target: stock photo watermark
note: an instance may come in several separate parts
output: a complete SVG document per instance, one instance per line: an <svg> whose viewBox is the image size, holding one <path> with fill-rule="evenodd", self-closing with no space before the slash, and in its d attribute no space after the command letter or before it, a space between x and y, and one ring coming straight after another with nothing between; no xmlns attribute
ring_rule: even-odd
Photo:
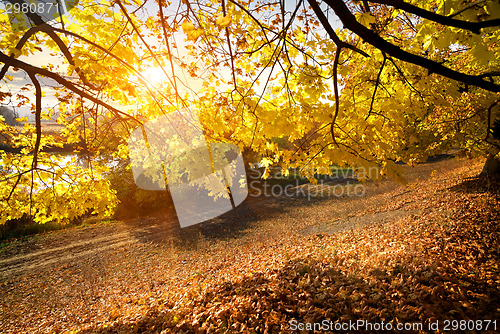
<svg viewBox="0 0 500 334"><path fill-rule="evenodd" d="M207 142L197 113L185 108L149 121L133 131L129 138L129 153L134 180L138 187L147 190L164 190L169 189L181 228L194 225L218 216L233 209L244 201L248 193L246 174L241 150L235 144Z"/></svg>
<svg viewBox="0 0 500 334"><path fill-rule="evenodd" d="M0 13L7 14L13 31L23 31L35 26L36 26L58 19L63 21L63 16L67 14L71 10L77 6L79 0L0 0Z"/></svg>
<svg viewBox="0 0 500 334"><path fill-rule="evenodd" d="M282 185L276 184L272 185L268 183L255 180L249 181L250 196L255 197L263 196L268 197L306 197L310 199L318 197L353 197L351 196L363 197L366 193L366 189L364 184L354 184L349 181L343 184L330 185L325 183L320 182L315 185L310 184L304 185L297 180L293 184Z"/></svg>
<svg viewBox="0 0 500 334"><path fill-rule="evenodd" d="M486 331L488 330L497 331L497 320L480 319L476 320L436 320L423 323L421 322L389 322L379 321L381 322L367 321L362 319L339 322L334 322L329 320L325 320L318 322L300 322L294 319L288 322L290 331L326 331L330 332L337 331L371 332L375 331L394 332L411 332L434 331L450 331L454 332L459 331Z"/></svg>
<svg viewBox="0 0 500 334"><path fill-rule="evenodd" d="M300 169L298 178L294 169L286 171L280 168L267 169L251 167L247 176L241 150L235 144L207 142L197 113L185 108L149 121L134 130L128 140L130 161L135 182L138 187L147 190L169 190L172 198L179 222L182 228L214 218L235 208L244 201L249 194L253 197L263 196L268 197L292 197L312 199L321 198L361 197L366 195L365 184L358 180L375 179L381 174L378 167L365 168L315 167L309 170ZM308 175L317 178L318 182L311 183L303 175Z"/></svg>

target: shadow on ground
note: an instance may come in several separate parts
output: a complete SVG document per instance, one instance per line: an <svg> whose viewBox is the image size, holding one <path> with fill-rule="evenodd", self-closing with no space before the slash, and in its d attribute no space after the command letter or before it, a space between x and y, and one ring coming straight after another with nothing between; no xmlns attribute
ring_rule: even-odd
<svg viewBox="0 0 500 334"><path fill-rule="evenodd" d="M176 332L203 332L210 327L216 332L237 332L245 328L251 328L259 332L292 332L289 322L312 323L325 320L342 323L361 319L369 322L416 323L421 326L410 331L428 332L430 322L439 321L441 330L446 319L498 319L500 296L497 264L500 259L498 238L500 234L498 223L499 214L498 199L499 179L490 180L475 178L463 182L451 188L444 202L454 206L453 215L446 230L437 228L443 221L422 219L442 232L438 235L428 235L427 229L418 230L423 225L421 220L414 220L414 232L419 234L426 249L408 261L389 252L383 256L392 259L380 267L369 263L356 269L359 263L370 260L369 255L356 255L356 262L341 253L318 260L314 257L302 257L289 261L279 269L263 273L256 273L236 282L227 282L216 286L179 306L174 307L174 301L166 302L161 310L153 306L138 320L125 323L118 321L105 328L90 328L79 333L120 333L132 330L145 333ZM491 201L483 201L480 195L490 191L491 188L495 195L489 197ZM394 233L381 231L388 238L395 238ZM372 331L366 328L358 328L359 331ZM310 238L329 238L326 236L315 236ZM352 241L348 248L356 245L356 241ZM452 192L459 192L461 196L457 197Z"/></svg>
<svg viewBox="0 0 500 334"><path fill-rule="evenodd" d="M311 185L297 180L272 180L261 181L258 185L254 185L254 189L260 189L260 197L254 192L250 192L244 202L234 209L219 216L202 223L181 229L172 206L148 216L123 221L130 229L130 233L140 242L153 242L157 243L172 242L178 247L190 249L196 246L199 240L204 238L214 240L225 240L243 237L263 219L272 219L283 215L300 208L324 204L330 202L337 206L358 201L360 197L355 195L338 197L311 195L306 188ZM454 159L449 156L442 156L427 163L414 166L401 166L405 177L409 183L423 181L435 173L443 169L452 169L463 165L463 159ZM385 199L380 199L376 196L401 188L404 194L404 185L389 178L379 182L371 181L362 184L366 191L363 197L372 206L383 204ZM267 196L270 188L277 185L281 187L292 186L294 196ZM354 178L338 178L324 182L326 186L349 184L353 185L358 183ZM350 229L343 222L335 231ZM391 217L376 217L380 220L387 220ZM266 183L268 191L263 191ZM359 222L359 226L364 226L363 222ZM414 212L403 212L408 215ZM300 191L300 187L306 187Z"/></svg>

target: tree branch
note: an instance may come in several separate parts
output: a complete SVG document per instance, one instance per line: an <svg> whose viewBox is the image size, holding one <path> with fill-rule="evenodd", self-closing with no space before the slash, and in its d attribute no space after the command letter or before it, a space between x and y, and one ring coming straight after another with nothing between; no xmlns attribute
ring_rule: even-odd
<svg viewBox="0 0 500 334"><path fill-rule="evenodd" d="M156 56L156 55L152 50L149 44L147 43L142 35L136 26L133 22L128 12L120 0L115 0L114 4L115 3L119 6L121 11L131 25L133 29L136 33L141 41L155 61L157 65L162 71L165 75L166 77L172 85L173 87L173 84L166 71ZM177 96L185 106L187 106L186 102L179 96ZM169 103L171 103L170 100Z"/></svg>
<svg viewBox="0 0 500 334"><path fill-rule="evenodd" d="M38 155L40 147L41 137L41 104L42 92L40 84L35 74L31 71L26 71L29 77L35 88L35 117L36 135L36 139L33 154L32 169L36 169L38 161Z"/></svg>
<svg viewBox="0 0 500 334"><path fill-rule="evenodd" d="M31 176L30 199L30 216L33 204L33 197L34 171L37 167L38 161L38 154L40 149L41 135L42 137L41 128L41 104L42 92L40 84L34 73L28 71L27 73L35 88L35 118L36 134L36 138L35 145L33 151L33 157L31 169Z"/></svg>
<svg viewBox="0 0 500 334"><path fill-rule="evenodd" d="M123 115L123 116L132 120L138 123L138 124L142 124L142 122L134 117L124 112L123 112L93 96L83 91L74 85L74 84L58 75L45 69L36 67L22 61L15 59L11 58L0 51L0 62L22 69L28 73L37 74L50 78L77 94L113 112L117 116Z"/></svg>
<svg viewBox="0 0 500 334"><path fill-rule="evenodd" d="M180 95L179 95L177 86L177 82L175 74L173 61L172 58L173 58L168 39L168 35L166 30L165 21L163 10L163 1L159 0L159 8L160 20L167 48L172 74L172 78L174 89L176 93L176 99L178 99Z"/></svg>
<svg viewBox="0 0 500 334"><path fill-rule="evenodd" d="M335 111L333 116L331 125L330 130L334 144L338 147L339 145L336 140L334 132L334 127L339 111L339 104L340 100L339 96L338 81L337 75L338 69L337 71L341 50L342 52L342 47L338 46L335 55L333 67L333 82L334 86L335 102Z"/></svg>
<svg viewBox="0 0 500 334"><path fill-rule="evenodd" d="M379 71L376 79L374 91L372 97L368 114L365 119L365 121L369 118L372 113L373 109L373 105L375 100L377 90L380 83L380 78L384 68L387 58L387 56L382 52L384 59Z"/></svg>
<svg viewBox="0 0 500 334"><path fill-rule="evenodd" d="M449 17L451 18L456 16L473 7L483 3L487 1L488 0L477 0L458 11L448 16Z"/></svg>
<svg viewBox="0 0 500 334"><path fill-rule="evenodd" d="M369 0L370 2L375 3L388 5L393 7L418 16L446 26L449 26L463 29L468 30L476 34L480 34L482 28L493 27L500 25L500 19L496 19L477 22L473 22L455 19L449 16L444 16L421 8L409 3L407 3L401 0Z"/></svg>
<svg viewBox="0 0 500 334"><path fill-rule="evenodd" d="M225 27L225 33L228 46L231 64L233 83L234 86L236 91L238 91L238 87L237 86L235 69L234 65L233 52L232 52L230 36L228 27ZM226 16L226 8L225 1L223 0L221 1L222 7L222 9L224 17Z"/></svg>
<svg viewBox="0 0 500 334"><path fill-rule="evenodd" d="M38 14L34 13L25 13L36 25L25 32L25 33L16 46L16 49L21 50L24 45L30 37L39 31L45 32L56 44L65 57L68 61L70 65L75 65L72 55L68 48L60 38L55 32L53 27L43 21L43 20ZM89 82L83 72L79 67L75 67L76 72L84 84L95 90L98 89L96 86ZM0 79L2 79L8 70L8 66L5 64L0 72ZM13 3L17 3L21 4L24 2L20 0L12 0Z"/></svg>
<svg viewBox="0 0 500 334"><path fill-rule="evenodd" d="M309 3L319 20L327 32L329 36L334 42L338 47L350 49L361 54L366 57L371 57L367 53L350 44L345 42L340 39L331 26L323 12L315 0L308 0Z"/></svg>
<svg viewBox="0 0 500 334"><path fill-rule="evenodd" d="M103 47L89 40L84 37L69 31L64 30L56 28L53 28L54 30L65 34L79 39L88 44L102 51L111 57L119 62L123 65L131 70L144 85L148 91L150 95L160 108L163 112L163 110L160 103L153 92L151 90L149 86L152 86L142 74L131 65L122 59ZM168 101L168 98L158 88L153 86L157 93L166 100Z"/></svg>
<svg viewBox="0 0 500 334"><path fill-rule="evenodd" d="M484 140L487 142L491 133L491 114L493 109L496 105L500 103L500 100L497 100L491 104L488 109L487 114L487 124L486 135Z"/></svg>
<svg viewBox="0 0 500 334"><path fill-rule="evenodd" d="M58 46L60 50L64 55L70 65L75 66L76 72L84 84L88 86L94 90L100 89L93 84L89 82L87 78L81 69L82 68L76 67L74 61L74 60L72 55L67 47L57 34L55 33L53 28L47 24L44 24L41 30L48 34Z"/></svg>
<svg viewBox="0 0 500 334"><path fill-rule="evenodd" d="M41 30L42 26L35 26L26 31L22 37L19 41L16 46L16 49L21 50L24 45L30 37L36 33L36 32ZM8 70L10 66L6 64L4 64L4 65L0 71L0 81L4 77ZM13 58L14 58L14 54L9 55Z"/></svg>
<svg viewBox="0 0 500 334"><path fill-rule="evenodd" d="M342 0L324 0L331 7L347 29L349 29L363 39L364 41L394 57L406 62L411 63L429 70L429 73L435 73L454 80L479 87L492 92L500 92L500 85L491 82L483 79L479 76L470 75L447 68L441 64L427 58L410 53L387 41L373 31L359 23Z"/></svg>

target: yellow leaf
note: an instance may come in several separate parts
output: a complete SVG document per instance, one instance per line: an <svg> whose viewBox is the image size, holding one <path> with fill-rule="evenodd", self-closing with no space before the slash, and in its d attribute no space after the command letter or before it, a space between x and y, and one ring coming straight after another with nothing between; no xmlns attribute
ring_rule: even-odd
<svg viewBox="0 0 500 334"><path fill-rule="evenodd" d="M187 34L192 31L195 30L195 27L192 22L185 20L181 25L182 28L185 33Z"/></svg>
<svg viewBox="0 0 500 334"><path fill-rule="evenodd" d="M196 39L202 35L204 31L204 29L200 28L196 29L194 25L190 22L186 20L181 25L182 28L185 33L186 33L188 40L191 40L196 41Z"/></svg>
<svg viewBox="0 0 500 334"><path fill-rule="evenodd" d="M365 26L365 27L369 27L369 25L376 22L376 18L369 12L367 12L365 13L356 15L357 17L358 22Z"/></svg>
<svg viewBox="0 0 500 334"><path fill-rule="evenodd" d="M301 29L297 29L296 33L295 37L296 36L298 42L303 43L305 42L305 39L306 35L304 33Z"/></svg>
<svg viewBox="0 0 500 334"><path fill-rule="evenodd" d="M11 54L15 57L13 58L18 58L22 54L21 50L20 50L16 48L12 48L11 50L10 48Z"/></svg>
<svg viewBox="0 0 500 334"><path fill-rule="evenodd" d="M224 28L229 26L231 22L231 15L229 14L225 16L224 16L221 14L220 13L218 17L216 20L216 25L221 28Z"/></svg>

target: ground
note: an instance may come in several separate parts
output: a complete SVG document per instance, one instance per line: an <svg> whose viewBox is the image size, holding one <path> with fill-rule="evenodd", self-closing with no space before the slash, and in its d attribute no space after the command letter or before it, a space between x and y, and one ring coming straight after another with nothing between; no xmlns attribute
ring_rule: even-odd
<svg viewBox="0 0 500 334"><path fill-rule="evenodd" d="M500 318L499 221L499 203L498 180L475 178L481 171L483 160L450 159L404 168L408 186L388 180L378 183L364 183L365 196L322 197L306 196L290 197L250 197L237 209L203 224L180 229L171 213L157 214L143 218L85 226L39 235L4 245L0 251L0 327L2 332L22 333L80 331L84 333L147 332L289 332L291 322L301 323L328 320L340 322L359 319L370 321L431 323L446 320L491 320Z"/></svg>

